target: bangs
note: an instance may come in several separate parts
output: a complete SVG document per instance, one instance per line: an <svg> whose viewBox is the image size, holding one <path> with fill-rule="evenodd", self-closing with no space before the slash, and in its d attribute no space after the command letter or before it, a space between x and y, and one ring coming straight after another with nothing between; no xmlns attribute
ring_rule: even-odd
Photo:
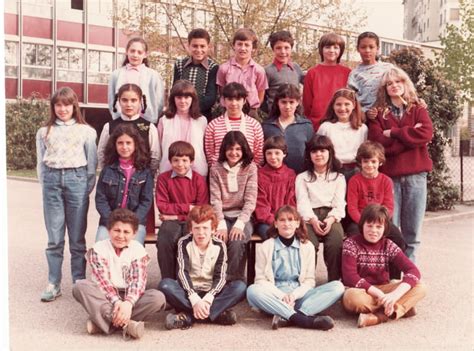
<svg viewBox="0 0 474 351"><path fill-rule="evenodd" d="M77 101L74 95L66 93L62 93L64 94L58 94L52 98L51 103L54 105L60 103L60 104L69 105L75 105L73 104Z"/></svg>

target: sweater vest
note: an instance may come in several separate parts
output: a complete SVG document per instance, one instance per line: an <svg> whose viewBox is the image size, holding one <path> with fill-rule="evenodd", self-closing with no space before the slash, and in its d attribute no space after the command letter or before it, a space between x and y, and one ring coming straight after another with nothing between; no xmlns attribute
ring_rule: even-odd
<svg viewBox="0 0 474 351"><path fill-rule="evenodd" d="M113 120L109 122L109 135L112 135L116 127L121 124L129 124L133 125L137 129L145 144L148 150L150 149L149 140L149 138L150 122L146 120L142 117L137 118L137 119L129 121L123 120L122 118L118 118Z"/></svg>

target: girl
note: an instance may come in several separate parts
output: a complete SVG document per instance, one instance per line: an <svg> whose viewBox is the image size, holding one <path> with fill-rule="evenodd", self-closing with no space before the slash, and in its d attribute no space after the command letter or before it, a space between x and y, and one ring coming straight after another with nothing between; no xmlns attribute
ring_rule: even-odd
<svg viewBox="0 0 474 351"><path fill-rule="evenodd" d="M273 105L269 115L269 119L264 121L262 125L265 140L271 136L280 135L284 137L288 146L288 154L284 162L298 174L304 170L303 162L305 149L305 144L310 140L314 133L311 122L299 113L299 105L301 101L301 94L298 88L291 84L283 84L278 89L275 95Z"/></svg>
<svg viewBox="0 0 474 351"><path fill-rule="evenodd" d="M193 169L206 178L208 171L207 162L204 153L204 133L207 125L207 121L205 117L201 115L199 107L199 100L195 88L189 81L183 80L178 80L173 86L170 93L168 108L165 114L165 118L159 118L158 129L159 138L161 141L161 149L164 155L168 155L169 146L176 141L186 141L193 145L195 152L195 156L193 165ZM170 163L167 157L163 157L160 164L160 174L171 169Z"/></svg>
<svg viewBox="0 0 474 351"><path fill-rule="evenodd" d="M358 148L367 138L368 130L367 126L363 123L365 119L353 90L344 88L336 91L331 100L327 108L325 121L320 127L317 133L329 137L334 145L336 157L342 162L342 173L346 176L346 181L355 173L356 167L356 156Z"/></svg>
<svg viewBox="0 0 474 351"><path fill-rule="evenodd" d="M376 109L372 107L376 100L377 91L379 86L382 75L389 69L395 67L390 63L377 61L378 57L377 56L380 45L380 39L374 32L364 32L359 35L357 41L357 50L361 57L362 62L355 68L351 72L348 79L348 87L356 91L357 95L357 99L361 105L363 113L368 113L367 117L375 117L376 113Z"/></svg>
<svg viewBox="0 0 474 351"><path fill-rule="evenodd" d="M257 189L257 166L252 161L253 155L244 134L239 131L230 131L225 136L221 145L218 161L210 168L210 201L217 215L219 221L216 236L227 243L228 257L228 280L244 280L244 271L246 263L246 244L250 239L253 232L253 226L251 220L251 216L256 207Z"/></svg>
<svg viewBox="0 0 474 351"><path fill-rule="evenodd" d="M394 186L394 204L393 223L400 228L407 245L406 255L415 263L416 251L420 243L421 227L425 212L427 196L427 172L432 171L432 163L428 151L428 147L433 135L433 126L427 111L420 103L413 84L408 76L403 70L393 67L383 75L377 98L376 107L380 111L375 119L369 121L369 139L380 143L385 147L386 163L381 167L381 171L392 178Z"/></svg>
<svg viewBox="0 0 474 351"><path fill-rule="evenodd" d="M41 297L41 301L47 302L55 300L61 293L60 285L64 246L65 231L67 227L71 257L71 269L73 282L80 279L85 279L86 263L84 256L86 252L85 234L87 225L87 213L89 205L89 195L95 185L95 175L97 163L96 152L96 133L94 129L88 126L80 111L77 96L71 88L63 87L55 92L51 99L51 116L46 125L38 130L36 137L38 178L43 189L43 203L45 222L48 235L48 246L46 250L46 254L48 265L48 285Z"/></svg>
<svg viewBox="0 0 474 351"><path fill-rule="evenodd" d="M226 85L222 91L223 101L226 111L223 115L211 121L207 127L205 133L205 152L209 166L215 164L218 158L222 141L227 132L237 130L241 131L244 135L254 156L254 162L259 165L263 163L263 155L262 150L264 138L262 128L259 122L253 118L247 115L242 111L245 104L248 93L242 84L233 82Z"/></svg>
<svg viewBox="0 0 474 351"><path fill-rule="evenodd" d="M147 216L153 202L153 176L148 168L149 158L145 144L137 129L129 124L119 124L108 141L105 153L105 166L101 172L97 186L95 200L97 209L100 215L99 226L96 237L96 242L109 238L107 227L108 218L113 210L117 208L127 208L136 214L140 222L135 240L144 245L146 233L145 227Z"/></svg>
<svg viewBox="0 0 474 351"><path fill-rule="evenodd" d="M126 84L120 87L113 101L114 112L118 101L121 110L120 117L104 125L103 129L101 133L98 145L98 151L99 167L101 170L104 166L105 155L104 153L109 137L120 124L127 124L134 125L139 132L146 146L150 153L150 168L153 173L158 169L161 156L161 150L159 142L157 130L155 125L144 119L141 114L146 110L147 106L146 98L143 94L141 88L135 84Z"/></svg>
<svg viewBox="0 0 474 351"><path fill-rule="evenodd" d="M148 46L145 40L139 37L136 37L129 40L126 47L126 56L124 61L122 67L114 71L111 76L109 81L108 94L109 110L114 120L121 116L121 108L117 111L115 108L115 97L119 89L122 85L132 83L138 85L142 90L148 102L147 106L144 107L143 117L151 123L156 124L159 116L162 112L164 100L164 87L162 79L159 73L149 67L147 56L148 54Z"/></svg>
<svg viewBox="0 0 474 351"><path fill-rule="evenodd" d="M343 231L340 221L345 215L345 197L346 183L343 175L339 173L340 163L336 157L333 145L330 139L325 136L316 135L306 144L305 161L306 171L298 175L296 179L296 197L298 212L306 223L310 241L314 244L317 254L319 242L324 242L324 258L328 271L328 281L340 279L341 250L342 246Z"/></svg>
<svg viewBox="0 0 474 351"><path fill-rule="evenodd" d="M333 281L315 288L315 253L314 246L309 243L305 225L294 207L285 205L275 213L275 221L269 233L271 238L265 241L257 252L255 268L256 272L255 283L247 289L247 299L250 305L274 316L272 322L272 329L276 329L283 324L282 318L300 327L325 330L331 329L335 324L330 316L314 316L337 302L344 293L344 285L339 281Z"/></svg>
<svg viewBox="0 0 474 351"><path fill-rule="evenodd" d="M377 204L370 204L363 210L359 224L359 229L362 234L346 239L343 244L342 261L343 284L349 287L343 295L343 307L350 312L360 313L358 321L358 327L365 327L385 322L391 319L398 319L402 317L410 317L416 315L415 304L426 295L426 288L420 281L420 273L417 267L407 258L399 247L390 240L385 237L389 230L390 217L388 211L384 206ZM404 272L403 281L390 281L389 270L393 267Z"/></svg>

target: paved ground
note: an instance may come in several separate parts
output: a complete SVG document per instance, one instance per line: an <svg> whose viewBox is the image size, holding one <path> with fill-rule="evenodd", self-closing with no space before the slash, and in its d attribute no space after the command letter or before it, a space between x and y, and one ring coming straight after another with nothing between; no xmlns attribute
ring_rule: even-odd
<svg viewBox="0 0 474 351"><path fill-rule="evenodd" d="M383 349L421 350L425 349L470 350L474 349L473 328L473 241L474 207L460 206L452 213L428 214L425 222L419 265L429 289L428 295L419 305L419 314L413 318L364 329L356 329L356 317L345 314L339 304L327 311L336 321L336 326L333 330L326 332L288 328L272 331L270 327L270 319L250 310L246 302L242 302L236 310L240 318L239 324L231 327L198 324L189 330L165 331L163 322L165 314L161 313L155 320L146 324L147 332L144 338L138 341L123 341L119 334L108 336L88 336L85 330L86 315L81 306L72 298L68 253L63 268L63 296L53 303L40 303L39 296L46 283L47 272L44 251L46 237L42 214L40 187L37 183L7 180L8 193L9 247L10 345L12 350L57 350L84 349L91 350L120 349L137 350L184 349L215 350L220 349L345 349L350 350ZM147 250L152 258L149 285L155 287L160 280L155 247L148 245ZM98 221L98 217L92 202L89 217L88 244L92 243ZM318 284L326 280L322 265L318 264L317 278Z"/></svg>

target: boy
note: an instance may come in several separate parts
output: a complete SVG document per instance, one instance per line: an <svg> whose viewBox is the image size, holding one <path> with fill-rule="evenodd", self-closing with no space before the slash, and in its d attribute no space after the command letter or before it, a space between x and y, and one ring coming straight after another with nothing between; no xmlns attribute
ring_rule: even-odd
<svg viewBox="0 0 474 351"><path fill-rule="evenodd" d="M245 283L240 280L235 280L226 284L227 256L225 244L213 236L217 227L217 217L210 205L196 206L190 211L187 222L189 234L179 240L178 245L178 280L164 279L160 282L158 289L164 293L170 303L179 314L167 314L165 328L170 329L180 328L185 329L191 327L195 320L206 320L223 325L234 325L237 321L237 316L230 308L236 304L244 298L246 289Z"/></svg>
<svg viewBox="0 0 474 351"><path fill-rule="evenodd" d="M209 203L209 194L206 179L198 173L191 169L194 158L195 152L193 147L190 143L182 141L176 141L170 145L168 156L172 169L159 175L157 180L156 191L156 203L160 213L160 218L162 222L158 232L157 247L157 254L162 278L176 279L176 253L177 243L180 238L186 234L186 219L189 212L195 205L200 205Z"/></svg>
<svg viewBox="0 0 474 351"><path fill-rule="evenodd" d="M321 37L318 45L318 49L321 60L321 63L312 68L308 71L304 81L303 98L303 104L305 116L312 121L315 132L317 131L321 122L325 115L328 105L335 91L339 89L347 86L348 77L351 69L340 64L341 58L344 52L345 44L342 37L334 33L327 33Z"/></svg>
<svg viewBox="0 0 474 351"><path fill-rule="evenodd" d="M409 317L416 315L415 305L426 295L426 288L420 281L420 273L418 269L407 257L397 245L385 237L388 232L390 219L388 210L383 206L376 204L370 204L363 210L359 224L359 229L362 234L346 239L343 244L342 257L342 273L344 285L348 287L343 297L343 307L350 312L360 313L358 321L358 328L374 325L385 322L391 319L399 319L404 316ZM389 270L392 265L404 272L402 281L391 282L389 278Z"/></svg>
<svg viewBox="0 0 474 351"><path fill-rule="evenodd" d="M109 334L118 329L123 329L124 335L139 339L144 333L144 319L155 314L164 309L166 303L164 295L156 289L145 290L147 279L147 272L146 267L149 262L149 257L141 244L134 240L138 228L139 220L133 212L127 209L120 208L113 211L109 218L107 226L110 239L96 242L86 255L91 269L92 281L86 280L78 280L73 287L73 297L82 305L89 315L86 326L88 334L104 333Z"/></svg>
<svg viewBox="0 0 474 351"><path fill-rule="evenodd" d="M265 112L270 113L276 91L283 84L292 84L298 87L304 82L304 73L299 65L291 61L292 50L294 43L294 39L289 31L280 31L271 34L269 38L270 45L274 55L273 63L269 64L265 68L269 88L266 90L265 97L265 104L261 107Z"/></svg>
<svg viewBox="0 0 474 351"><path fill-rule="evenodd" d="M250 110L247 114L254 118L258 118L258 110L264 98L265 91L268 87L268 83L264 68L255 62L252 58L252 52L257 49L258 40L254 31L246 28L240 28L234 35L232 42L233 49L235 54L230 60L219 66L217 74L217 82L220 94L223 88L229 83L234 82L240 83L244 86L248 93L247 100L250 106ZM224 106L223 97L220 104Z"/></svg>
<svg viewBox="0 0 474 351"><path fill-rule="evenodd" d="M211 110L216 101L217 93L216 79L218 68L218 64L208 57L210 48L210 34L204 29L198 28L192 30L188 35L188 50L189 56L176 60L174 67L173 84L177 81L182 79L190 81L195 87L199 97L200 111L209 121L211 118Z"/></svg>
<svg viewBox="0 0 474 351"><path fill-rule="evenodd" d="M285 205L296 206L295 191L295 183L296 173L282 162L288 153L287 146L284 137L280 136L272 136L267 139L264 144L263 151L265 159L265 165L258 170L258 188L257 203L255 211L256 222L257 222L256 230L263 240L268 239L267 231L273 225L275 213L281 206Z"/></svg>

